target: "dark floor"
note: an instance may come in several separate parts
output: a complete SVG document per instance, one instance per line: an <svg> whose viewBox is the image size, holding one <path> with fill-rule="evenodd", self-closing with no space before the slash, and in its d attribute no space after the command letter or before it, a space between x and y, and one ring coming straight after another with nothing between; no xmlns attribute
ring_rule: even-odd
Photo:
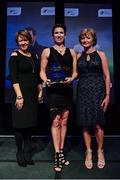
<svg viewBox="0 0 120 180"><path fill-rule="evenodd" d="M67 159L69 159L71 163L68 167L64 167L61 173L55 173L53 169L53 156L54 158L53 147L51 141L51 137L46 136L48 137L33 137L33 142L32 146L33 150L33 158L35 161L35 166L20 167L17 165L15 157L16 151L15 143L13 137L0 137L0 179L120 179L120 137L110 136L112 137L105 137L104 150L106 161L106 165L104 169L98 169L96 165L97 160L96 155L96 146L95 139L93 136L93 148L94 146L93 153L93 158L94 166L92 170L87 170L84 165L84 148L83 141L82 137L69 137L69 135L66 139L65 146L65 150Z"/></svg>

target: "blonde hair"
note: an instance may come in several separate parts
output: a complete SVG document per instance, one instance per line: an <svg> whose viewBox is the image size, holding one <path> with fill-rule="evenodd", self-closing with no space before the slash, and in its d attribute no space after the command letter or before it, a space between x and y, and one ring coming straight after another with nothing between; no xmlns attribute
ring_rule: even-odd
<svg viewBox="0 0 120 180"><path fill-rule="evenodd" d="M83 36L91 35L93 39L93 45L94 47L97 43L97 38L95 30L91 28L85 28L82 30L81 31L79 35L79 41L81 44L81 38L82 40Z"/></svg>

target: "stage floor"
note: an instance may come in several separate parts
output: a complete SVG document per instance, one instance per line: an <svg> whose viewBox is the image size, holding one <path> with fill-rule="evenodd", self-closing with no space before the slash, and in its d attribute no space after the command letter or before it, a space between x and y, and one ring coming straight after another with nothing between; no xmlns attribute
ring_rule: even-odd
<svg viewBox="0 0 120 180"><path fill-rule="evenodd" d="M118 136L105 136L104 146L104 150L106 161L106 165L104 169L99 169L97 168L97 164L96 147L95 138L93 137L93 159L94 165L92 170L89 170L85 168L84 163L84 152L85 152L83 140L81 136L79 137L67 136L66 140L65 145L66 158L70 160L70 165L67 167L63 167L62 172L60 173L55 173L53 169L54 154L52 142L50 136L43 136L33 137L33 141L32 145L33 151L33 158L36 164L32 166L28 165L27 167L19 167L16 162L16 148L14 140L14 137L9 137L5 136L7 137L0 137L0 179L120 179L120 137Z"/></svg>

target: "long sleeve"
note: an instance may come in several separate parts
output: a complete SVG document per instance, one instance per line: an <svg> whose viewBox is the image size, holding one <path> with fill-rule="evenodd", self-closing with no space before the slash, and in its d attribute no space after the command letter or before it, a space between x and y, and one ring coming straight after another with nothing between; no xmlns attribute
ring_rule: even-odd
<svg viewBox="0 0 120 180"><path fill-rule="evenodd" d="M17 59L18 61L17 56L11 56L9 61L9 65L10 79L12 84L14 84L19 83L18 70L18 63Z"/></svg>

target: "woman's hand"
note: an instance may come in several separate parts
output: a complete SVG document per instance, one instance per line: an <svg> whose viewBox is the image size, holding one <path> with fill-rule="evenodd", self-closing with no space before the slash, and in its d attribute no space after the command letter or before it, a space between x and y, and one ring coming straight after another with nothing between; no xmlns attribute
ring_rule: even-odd
<svg viewBox="0 0 120 180"><path fill-rule="evenodd" d="M65 79L65 83L71 83L73 81L72 77L66 77Z"/></svg>
<svg viewBox="0 0 120 180"><path fill-rule="evenodd" d="M38 98L41 98L42 96L42 89L41 89L38 95Z"/></svg>
<svg viewBox="0 0 120 180"><path fill-rule="evenodd" d="M51 84L51 80L49 79L48 78L45 82L47 86L50 86Z"/></svg>
<svg viewBox="0 0 120 180"><path fill-rule="evenodd" d="M105 112L108 106L110 99L109 95L106 95L106 96L101 105L103 109L104 113Z"/></svg>
<svg viewBox="0 0 120 180"><path fill-rule="evenodd" d="M44 102L43 101L42 89L41 89L38 95L38 102L40 103Z"/></svg>
<svg viewBox="0 0 120 180"><path fill-rule="evenodd" d="M24 99L22 98L20 99L16 98L16 100L15 105L18 110L21 110L23 107L24 103Z"/></svg>

